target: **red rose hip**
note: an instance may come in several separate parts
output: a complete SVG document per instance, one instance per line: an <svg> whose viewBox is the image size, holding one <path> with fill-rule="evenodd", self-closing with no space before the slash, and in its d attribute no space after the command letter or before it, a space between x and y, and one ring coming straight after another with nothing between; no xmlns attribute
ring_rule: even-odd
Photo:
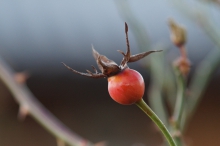
<svg viewBox="0 0 220 146"><path fill-rule="evenodd" d="M92 46L93 54L99 69L100 69L101 73L98 72L96 68L92 65L94 72L87 70L86 69L87 73L80 72L76 70L75 70L63 63L64 67L65 66L71 71L77 74L88 77L93 78L107 78L108 80L108 89L109 93L112 98L112 99L121 104L128 105L133 104L140 100L143 96L145 88L145 86L143 78L140 73L134 70L130 69L129 68L127 64L128 63L135 62L147 56L152 53L156 52L160 52L163 50L159 50L144 52L137 54L133 55L131 54L129 42L128 37L128 27L126 22L125 25L125 30L126 38L127 50L125 54L122 50L118 50L123 56L123 58L119 66L115 61L109 59L105 56L98 53Z"/></svg>
<svg viewBox="0 0 220 146"><path fill-rule="evenodd" d="M128 105L133 104L138 101L142 98L144 93L145 87L144 81L142 75L138 72L134 70L127 68L115 75L108 78L108 89L109 93L112 98L112 99L121 104Z"/></svg>

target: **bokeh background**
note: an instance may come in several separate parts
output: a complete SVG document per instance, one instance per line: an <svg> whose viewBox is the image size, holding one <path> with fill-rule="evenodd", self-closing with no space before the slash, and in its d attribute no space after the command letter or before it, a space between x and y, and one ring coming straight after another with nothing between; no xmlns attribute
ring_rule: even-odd
<svg viewBox="0 0 220 146"><path fill-rule="evenodd" d="M174 60L178 55L178 51L170 41L168 22L168 18L173 18L186 27L188 36L187 47L188 52L192 65L192 70L211 50L215 49L215 45L199 25L182 13L172 0L162 1L145 0L134 1L130 1L67 0L63 1L51 0L44 0L14 1L2 0L0 3L0 56L17 72L25 71L29 72L30 77L27 81L27 85L31 91L45 107L72 130L81 136L93 142L106 141L109 146L158 146L163 142L160 134L155 128L153 124L148 117L143 114L136 106L123 106L118 104L111 99L107 90L107 83L106 79L93 79L82 77L72 73L63 66L60 62L64 62L75 69L80 71L84 71L96 63L92 55L91 46L92 43L97 51L120 63L122 55L115 50L126 50L124 27L125 20L129 26L129 38L132 51L133 54L141 52L140 45L134 35L140 32L135 32L134 26L140 26L145 29L141 33L145 33L147 45L163 45L165 49L169 48L169 55L167 56L170 60ZM18 105L8 90L1 81L0 84L0 146L51 146L56 145L56 139L45 130L34 120L29 116L22 122L17 121ZM220 145L220 97L219 87L220 77L217 71L213 76L207 87L203 98L197 110L186 131L185 137L187 142L194 146L215 146ZM220 27L220 13L218 5L196 1L198 2L188 2L193 5L198 5L210 14L210 16ZM139 71L144 76L147 91L150 78L149 73L147 69L143 68L143 64L148 64L144 61L140 61L129 66ZM148 100L146 90L145 100Z"/></svg>

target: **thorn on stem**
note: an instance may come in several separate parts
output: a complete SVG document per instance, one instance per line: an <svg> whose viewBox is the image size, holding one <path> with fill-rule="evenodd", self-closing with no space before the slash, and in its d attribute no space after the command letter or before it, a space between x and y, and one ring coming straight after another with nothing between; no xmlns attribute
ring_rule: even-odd
<svg viewBox="0 0 220 146"><path fill-rule="evenodd" d="M181 137L182 136L181 131L177 130L173 132L172 135L174 137Z"/></svg>
<svg viewBox="0 0 220 146"><path fill-rule="evenodd" d="M27 105L21 105L19 109L18 115L18 119L21 121L24 121L26 117L29 113L29 109Z"/></svg>
<svg viewBox="0 0 220 146"><path fill-rule="evenodd" d="M93 145L96 146L106 146L107 144L107 142L105 141L101 141Z"/></svg>
<svg viewBox="0 0 220 146"><path fill-rule="evenodd" d="M57 139L57 146L65 146L65 143L62 139L58 138Z"/></svg>
<svg viewBox="0 0 220 146"><path fill-rule="evenodd" d="M14 78L16 82L20 84L24 84L29 77L30 76L28 72L26 71L22 72L15 73Z"/></svg>

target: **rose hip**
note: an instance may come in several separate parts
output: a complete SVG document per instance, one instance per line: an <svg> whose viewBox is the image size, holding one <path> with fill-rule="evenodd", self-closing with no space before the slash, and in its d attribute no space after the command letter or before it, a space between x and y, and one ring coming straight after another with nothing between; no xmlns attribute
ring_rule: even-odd
<svg viewBox="0 0 220 146"><path fill-rule="evenodd" d="M131 55L129 42L128 37L128 27L126 22L125 24L125 32L126 36L127 50L125 54L122 50L118 50L123 56L123 58L119 66L114 61L109 59L105 56L98 53L92 46L93 54L94 57L97 63L98 67L101 71L101 73L100 74L94 66L92 66L92 67L95 73L91 72L92 71L86 70L88 72L86 73L79 72L75 70L63 63L68 69L75 73L85 76L93 78L107 78L108 80L108 89L109 93L112 98L112 99L121 104L128 105L133 104L140 100L143 96L145 88L144 80L143 79L140 73L134 70L130 69L126 63L135 62L141 59L154 52L159 52L163 50L145 52L133 55Z"/></svg>
<svg viewBox="0 0 220 146"><path fill-rule="evenodd" d="M112 98L112 99L121 104L128 105L133 104L138 101L142 98L144 93L145 87L144 81L142 75L138 72L134 70L127 68L125 69L116 75L112 76L108 78L108 89L109 93Z"/></svg>

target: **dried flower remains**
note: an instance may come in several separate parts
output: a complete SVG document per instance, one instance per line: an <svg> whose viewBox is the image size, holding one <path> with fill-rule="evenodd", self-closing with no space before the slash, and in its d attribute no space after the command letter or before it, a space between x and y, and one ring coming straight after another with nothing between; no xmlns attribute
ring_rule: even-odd
<svg viewBox="0 0 220 146"><path fill-rule="evenodd" d="M117 74L129 66L127 66L127 63L131 62L135 62L143 58L152 53L156 52L160 52L163 50L158 50L145 52L133 55L131 55L129 42L128 35L128 26L126 22L125 23L125 32L126 36L127 50L125 54L123 51L119 50L117 51L119 52L124 56L119 66L114 61L109 59L105 56L100 54L95 50L93 46L92 47L93 55L97 63L99 70L100 68L101 73L100 74L94 66L92 66L94 73L86 69L87 73L80 72L75 70L68 66L64 63L62 63L64 66L74 73L93 78L104 78L116 75Z"/></svg>

